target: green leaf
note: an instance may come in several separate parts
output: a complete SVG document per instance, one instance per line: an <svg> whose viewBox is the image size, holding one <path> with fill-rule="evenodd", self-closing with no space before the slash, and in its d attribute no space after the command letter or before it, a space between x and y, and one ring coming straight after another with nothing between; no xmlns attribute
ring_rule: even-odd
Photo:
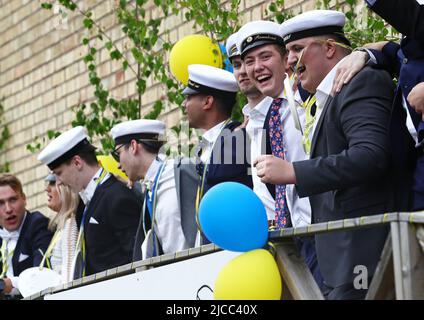
<svg viewBox="0 0 424 320"><path fill-rule="evenodd" d="M109 50L111 50L113 46L112 42L110 41L109 41L105 43L105 47Z"/></svg>
<svg viewBox="0 0 424 320"><path fill-rule="evenodd" d="M41 6L43 9L52 9L52 4L48 3L42 3Z"/></svg>
<svg viewBox="0 0 424 320"><path fill-rule="evenodd" d="M88 28L86 29L91 29L93 26L93 20L88 18L87 18L83 20L83 23L84 27Z"/></svg>
<svg viewBox="0 0 424 320"><path fill-rule="evenodd" d="M122 54L117 50L115 50L110 53L110 57L113 59L118 60L122 57Z"/></svg>

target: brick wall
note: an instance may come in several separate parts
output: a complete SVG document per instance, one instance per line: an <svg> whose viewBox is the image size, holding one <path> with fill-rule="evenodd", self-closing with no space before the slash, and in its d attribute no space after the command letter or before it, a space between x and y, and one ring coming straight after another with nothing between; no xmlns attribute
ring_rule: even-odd
<svg viewBox="0 0 424 320"><path fill-rule="evenodd" d="M86 49L81 43L83 35L82 18L74 13L63 19L59 14L41 8L41 0L0 0L0 98L4 96L5 122L11 133L6 150L0 154L0 163L10 162L11 173L16 174L22 181L27 197L29 210L40 210L46 214L51 214L45 205L46 201L43 179L49 170L37 161L36 156L26 149L26 145L35 141L37 137L43 143L47 130L64 130L70 128L73 114L70 108L78 103L90 101L93 97L93 90L89 84L86 66L82 60ZM134 77L129 71L123 72L119 64L110 60L107 50L98 50L99 72L105 84L116 99L135 95ZM109 36L122 48L126 41L121 32L114 14L115 0L85 0L78 3L81 9L92 8L94 17L106 29ZM244 22L265 18L265 9L271 1L241 0L242 13L239 18ZM194 33L191 23L187 23L181 15L167 17L164 25L171 30L169 37L174 42L187 35ZM149 80L148 89L142 98L142 115L147 113L152 104L162 95L163 88ZM181 111L175 106L168 105L159 118L172 127L181 120ZM314 8L315 0L286 0L286 7L296 12L308 10ZM151 4L147 16L157 15L157 11Z"/></svg>

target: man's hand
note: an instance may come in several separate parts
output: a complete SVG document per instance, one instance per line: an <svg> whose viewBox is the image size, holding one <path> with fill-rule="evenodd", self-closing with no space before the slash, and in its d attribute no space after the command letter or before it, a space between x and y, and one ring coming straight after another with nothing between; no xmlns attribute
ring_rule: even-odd
<svg viewBox="0 0 424 320"><path fill-rule="evenodd" d="M416 112L421 113L422 115L422 119L424 122L424 82L421 82L414 87L409 94L407 98L408 102L412 108L414 108Z"/></svg>
<svg viewBox="0 0 424 320"><path fill-rule="evenodd" d="M243 123L242 123L237 127L234 129L234 131L243 129L244 127L245 129L249 121L249 117L248 116L244 116L244 120Z"/></svg>
<svg viewBox="0 0 424 320"><path fill-rule="evenodd" d="M12 283L10 278L5 278L3 279L5 283L5 287L3 291L4 294L9 294L12 290L13 288Z"/></svg>
<svg viewBox="0 0 424 320"><path fill-rule="evenodd" d="M293 165L289 162L280 158L270 155L262 155L257 158L254 162L254 166L256 167L258 177L262 179L260 180L265 183L278 184L296 184L296 178L294 170Z"/></svg>
<svg viewBox="0 0 424 320"><path fill-rule="evenodd" d="M333 83L332 91L331 92L331 96L333 96L341 91L342 87L350 81L359 71L363 69L367 62L369 58L368 53L361 51L354 51L346 57L344 61L340 63L337 69L335 77Z"/></svg>

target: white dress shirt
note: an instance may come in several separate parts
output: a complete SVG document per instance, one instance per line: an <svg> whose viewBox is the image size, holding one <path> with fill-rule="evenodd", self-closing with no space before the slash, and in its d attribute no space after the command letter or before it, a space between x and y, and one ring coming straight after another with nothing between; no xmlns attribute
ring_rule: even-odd
<svg viewBox="0 0 424 320"><path fill-rule="evenodd" d="M210 158L214 145L226 123L226 121L223 121L213 127L205 132L202 136L202 142L203 146L202 153L200 158L203 163L208 163L210 162Z"/></svg>
<svg viewBox="0 0 424 320"><path fill-rule="evenodd" d="M86 188L79 192L79 194L81 198L86 206L91 200L97 187L97 181L99 178L102 172L103 168L99 168L98 170L92 178ZM110 177L110 173L107 173L104 177L100 184L102 184Z"/></svg>
<svg viewBox="0 0 424 320"><path fill-rule="evenodd" d="M321 82L317 88L315 96L316 96L316 104L317 108L315 118L314 124L309 136L311 142L318 122L322 113L324 107L331 92L336 72L339 66L345 58L344 58L338 62L326 76Z"/></svg>
<svg viewBox="0 0 424 320"><path fill-rule="evenodd" d="M4 241L8 239L6 248L8 253L9 253L15 250L20 234L21 230L26 218L27 213L25 213L24 217L20 226L18 230L10 232L6 229L2 229L0 235ZM13 289L9 295L16 295L20 294L19 289L18 291L19 285L19 277L14 275L13 264L12 260L14 255L8 255L7 262L8 268L6 273L6 277L10 279L12 283Z"/></svg>
<svg viewBox="0 0 424 320"><path fill-rule="evenodd" d="M266 150L262 150L262 147L265 146L266 136L266 130L263 129L265 119L273 99L270 97L266 97L253 108L248 105L244 106L242 110L243 114L250 118L246 126L246 131L249 136L251 145L251 153L250 158L251 170L253 185L253 190L261 200L265 207L268 220L275 220L275 201L265 184L260 179L257 175L256 167L253 166L255 159L261 155L266 154Z"/></svg>
<svg viewBox="0 0 424 320"><path fill-rule="evenodd" d="M163 251L165 254L180 251L189 248L182 229L180 208L176 188L174 174L174 159L164 161L155 159L150 166L146 174L143 184L153 186L154 181L161 167L163 162L165 167L164 166L161 176L159 177L156 197L156 210L155 214L156 226L155 230ZM149 196L153 197L153 190L149 191ZM142 244L143 248L146 244ZM146 237L145 241L149 240Z"/></svg>
<svg viewBox="0 0 424 320"><path fill-rule="evenodd" d="M293 118L290 113L290 109L288 105L288 101L283 91L278 98L284 98L280 110L283 129L283 136L286 153L286 160L290 162L306 160L308 157L303 148L302 141L302 134L295 126ZM286 187L286 194L287 204L291 215L291 219L293 227L300 227L309 225L311 222L311 205L310 207L309 197L299 198L296 188L294 184L288 184ZM297 104L297 110L300 122L304 127L305 121L305 109ZM301 103L300 95L297 91L294 98L297 102Z"/></svg>

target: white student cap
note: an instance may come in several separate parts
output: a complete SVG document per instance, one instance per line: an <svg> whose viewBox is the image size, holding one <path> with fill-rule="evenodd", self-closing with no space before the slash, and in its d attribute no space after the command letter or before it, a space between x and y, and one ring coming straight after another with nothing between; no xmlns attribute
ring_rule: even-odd
<svg viewBox="0 0 424 320"><path fill-rule="evenodd" d="M237 46L242 56L242 57L250 50L259 46L270 44L278 44L284 47L284 43L280 33L280 25L271 21L260 20L256 21L253 21L246 24L237 32L238 36L237 41Z"/></svg>
<svg viewBox="0 0 424 320"><path fill-rule="evenodd" d="M132 139L143 141L153 141L164 142L165 129L166 127L164 122L158 120L141 119L137 120L133 120L120 123L114 126L110 131L116 145L121 144L129 143Z"/></svg>
<svg viewBox="0 0 424 320"><path fill-rule="evenodd" d="M81 126L77 126L63 133L56 138L47 145L40 153L37 158L41 162L45 164L52 170L71 158L84 148L89 148L93 150L95 149L88 141L86 132L85 128Z"/></svg>
<svg viewBox="0 0 424 320"><path fill-rule="evenodd" d="M234 33L228 37L226 44L226 49L227 55L230 60L234 57L236 56L240 56L240 51L238 50L237 43L237 39L238 37L237 33Z"/></svg>
<svg viewBox="0 0 424 320"><path fill-rule="evenodd" d="M296 40L313 36L332 34L338 35L344 43L350 46L350 43L343 32L343 28L345 24L345 14L341 12L332 10L311 10L287 20L281 24L281 33L285 44Z"/></svg>
<svg viewBox="0 0 424 320"><path fill-rule="evenodd" d="M189 77L187 86L182 93L185 95L197 94L201 93L221 97L233 97L239 89L235 77L231 72L208 65L194 64L188 66Z"/></svg>

